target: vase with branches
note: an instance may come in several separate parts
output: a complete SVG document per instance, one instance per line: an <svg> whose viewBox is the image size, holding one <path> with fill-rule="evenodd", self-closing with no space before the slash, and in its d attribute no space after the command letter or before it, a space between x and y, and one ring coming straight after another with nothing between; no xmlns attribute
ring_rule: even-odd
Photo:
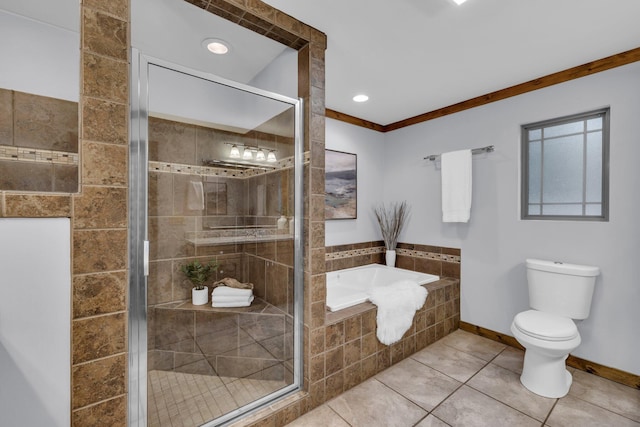
<svg viewBox="0 0 640 427"><path fill-rule="evenodd" d="M374 212L377 220L380 227L386 250L386 257L387 265L395 266L395 251L400 233L406 221L409 211L406 201L397 203L393 203L387 207L384 203L379 206L374 208Z"/></svg>

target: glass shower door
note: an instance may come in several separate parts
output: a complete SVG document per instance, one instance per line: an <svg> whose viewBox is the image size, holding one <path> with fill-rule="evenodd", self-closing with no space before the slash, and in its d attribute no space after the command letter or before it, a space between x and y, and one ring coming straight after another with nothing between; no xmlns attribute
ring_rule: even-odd
<svg viewBox="0 0 640 427"><path fill-rule="evenodd" d="M148 259L146 279L131 283L137 293L137 308L147 315L131 313L140 348L132 350L138 382L132 388L146 404L137 403L149 426L179 426L216 425L300 388L300 323L302 296L300 222L294 219L301 214L301 179L300 103L294 100L164 64L144 59L139 63L141 88L139 126L139 187L146 187L146 201L137 204L146 234ZM203 283L207 288L204 305L191 299L194 282L185 271L198 265L212 266ZM146 292L139 290L144 281Z"/></svg>

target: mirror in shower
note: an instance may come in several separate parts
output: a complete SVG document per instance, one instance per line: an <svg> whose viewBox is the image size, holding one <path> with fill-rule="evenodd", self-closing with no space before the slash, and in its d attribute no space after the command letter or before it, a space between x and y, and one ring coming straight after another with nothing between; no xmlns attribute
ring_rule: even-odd
<svg viewBox="0 0 640 427"><path fill-rule="evenodd" d="M0 5L0 54L3 64L0 76L0 190L16 191L73 193L78 191L79 174L78 170L78 113L80 53L79 21L79 6L77 0L1 0Z"/></svg>

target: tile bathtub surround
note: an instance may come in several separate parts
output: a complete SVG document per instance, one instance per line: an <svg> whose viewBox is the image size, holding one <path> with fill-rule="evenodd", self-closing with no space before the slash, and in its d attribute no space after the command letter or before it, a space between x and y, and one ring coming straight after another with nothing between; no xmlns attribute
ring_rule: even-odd
<svg viewBox="0 0 640 427"><path fill-rule="evenodd" d="M459 279L442 279L426 285L429 293L425 305L415 313L412 325L400 341L389 346L381 344L376 338L376 307L370 303L366 303L333 313L327 313L324 340L320 345L316 356L311 359L311 381L325 380L327 398L334 397L379 372L401 361L428 345L458 329L459 321ZM337 376L343 377L340 382Z"/></svg>
<svg viewBox="0 0 640 427"><path fill-rule="evenodd" d="M398 363L287 425L294 427L325 425L339 426L390 425L401 427L453 426L458 425L483 427L488 426L640 426L640 391L584 372L571 370L574 380L568 395L559 399L550 399L533 394L521 385L519 378L525 352L462 330L458 330Z"/></svg>
<svg viewBox="0 0 640 427"><path fill-rule="evenodd" d="M460 271L461 253L460 249L403 243L399 243L396 250L397 254L396 267L445 277L460 278ZM326 271L333 271L375 263L384 263L384 257L385 247L382 241L360 243L334 246L326 248Z"/></svg>

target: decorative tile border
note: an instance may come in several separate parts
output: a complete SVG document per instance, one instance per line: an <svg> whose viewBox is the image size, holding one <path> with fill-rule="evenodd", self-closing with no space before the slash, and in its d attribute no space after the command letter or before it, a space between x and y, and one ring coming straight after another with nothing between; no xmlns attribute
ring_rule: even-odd
<svg viewBox="0 0 640 427"><path fill-rule="evenodd" d="M157 172L192 175L226 177L241 178L248 178L294 167L294 157L288 157L271 164L274 168L266 169L251 169L241 170L204 166L200 166L172 163L165 162L149 161L149 170ZM304 163L307 164L310 160L310 152L304 152Z"/></svg>
<svg viewBox="0 0 640 427"><path fill-rule="evenodd" d="M397 249L397 254L400 255L409 256L419 258L429 259L459 264L461 261L461 257L459 256L444 254L405 249ZM366 255L381 253L385 252L384 246L377 246L379 247L374 247L359 249L336 252L330 252L325 254L325 261L328 261Z"/></svg>
<svg viewBox="0 0 640 427"><path fill-rule="evenodd" d="M434 253L407 249L397 249L397 254L419 258L429 259L443 261L443 262L460 263L462 257L453 255L443 254Z"/></svg>
<svg viewBox="0 0 640 427"><path fill-rule="evenodd" d="M0 160L8 160L24 162L31 162L57 164L72 165L78 165L78 153L37 149L21 147L9 146L0 145Z"/></svg>
<svg viewBox="0 0 640 427"><path fill-rule="evenodd" d="M325 253L325 261L354 257L358 256L375 254L384 252L384 247L383 246L379 247L374 247L359 249L337 252Z"/></svg>

